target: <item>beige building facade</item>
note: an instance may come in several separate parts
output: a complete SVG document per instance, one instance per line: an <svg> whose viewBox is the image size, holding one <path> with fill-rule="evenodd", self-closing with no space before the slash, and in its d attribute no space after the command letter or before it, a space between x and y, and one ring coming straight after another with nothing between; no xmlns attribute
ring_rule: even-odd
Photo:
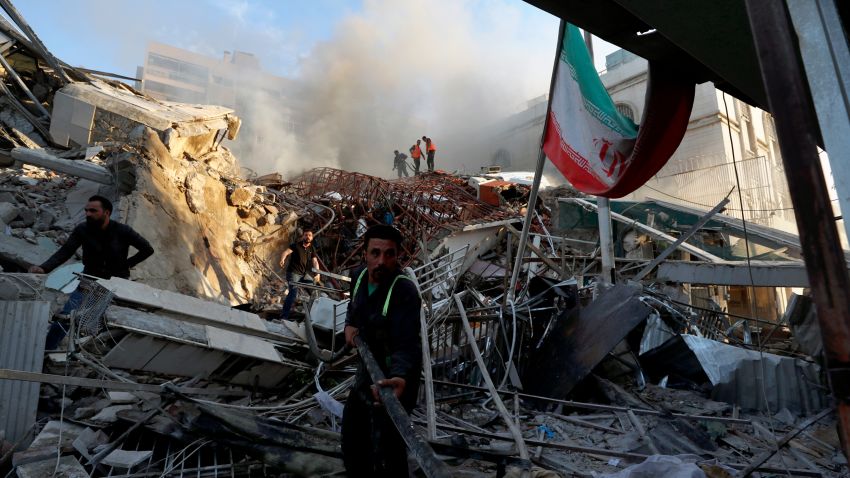
<svg viewBox="0 0 850 478"><path fill-rule="evenodd" d="M720 91L711 83L696 85L695 98L686 134L677 150L664 167L647 184L624 199L656 198L669 202L710 209L737 186L735 171L737 167L746 220L791 232L797 232L772 118L769 114ZM537 157L546 109L546 95L529 101L528 108L496 124L494 130L495 135L488 145L490 163L517 170L533 169ZM606 57L606 70L601 75L601 79L621 113L639 123L643 113L648 77L647 61L620 49ZM733 200L725 213L741 218L741 208L737 200Z"/></svg>
<svg viewBox="0 0 850 478"><path fill-rule="evenodd" d="M173 46L152 41L148 46L143 65L138 68L136 88L160 100L182 103L222 105L234 109L243 122L239 137L234 146L237 155L244 158L269 155L268 145L277 145L283 135L297 143L303 135L303 109L299 104L299 84L291 79L274 75L262 69L259 59L251 53L236 51L225 51L221 58L213 58ZM286 149L278 146L272 149Z"/></svg>

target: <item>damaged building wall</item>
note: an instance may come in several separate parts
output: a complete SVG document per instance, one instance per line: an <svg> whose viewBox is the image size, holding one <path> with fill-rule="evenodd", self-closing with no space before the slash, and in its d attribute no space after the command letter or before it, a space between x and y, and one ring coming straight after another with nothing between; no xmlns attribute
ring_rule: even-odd
<svg viewBox="0 0 850 478"><path fill-rule="evenodd" d="M126 223L141 233L153 244L159 244L156 254L135 268L132 277L155 287L213 299L232 304L245 303L253 297L264 277L261 261L274 265L281 249L286 246L295 223L294 218L284 213L275 214L270 222L262 202L268 200L256 192L259 187L245 187L240 180L228 176L236 168L236 160L226 149L210 150L198 161L174 157L155 132L146 129L140 141L141 153L138 164L136 189L123 198L119 208ZM234 247L239 241L255 245L261 239L265 240L260 247L242 248Z"/></svg>

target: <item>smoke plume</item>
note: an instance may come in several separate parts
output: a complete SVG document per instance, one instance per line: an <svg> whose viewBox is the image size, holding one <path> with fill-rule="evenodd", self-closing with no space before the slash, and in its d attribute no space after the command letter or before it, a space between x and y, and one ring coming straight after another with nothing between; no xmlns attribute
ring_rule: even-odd
<svg viewBox="0 0 850 478"><path fill-rule="evenodd" d="M525 37L542 33L521 31L518 15L527 4L446 0L366 0L363 11L343 18L330 39L317 44L301 61L295 79L298 91L293 97L294 116L298 124L294 134L281 127L280 111L267 111L260 93L256 103L239 112L258 132L252 154L240 158L246 166L259 171L279 171L291 175L312 167L330 166L387 177L392 176L392 152L396 149L404 152L425 134L437 145L436 167L448 170L459 168L473 170L487 163L490 155L479 143L482 133L498 119L518 110L526 99L547 91L558 25L551 21L553 31L542 34L552 39L542 51L528 51Z"/></svg>

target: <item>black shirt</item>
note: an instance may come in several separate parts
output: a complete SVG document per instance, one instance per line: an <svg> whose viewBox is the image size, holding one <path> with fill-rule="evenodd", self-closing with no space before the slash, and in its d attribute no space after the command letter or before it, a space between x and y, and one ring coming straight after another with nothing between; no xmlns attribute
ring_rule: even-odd
<svg viewBox="0 0 850 478"><path fill-rule="evenodd" d="M81 245L83 249L84 274L90 275L106 279L116 276L122 278L128 278L130 269L153 254L154 250L148 241L127 225L111 220L105 229L82 223L73 230L66 243L40 267L48 273L69 259ZM136 254L128 258L129 249L131 245L138 250Z"/></svg>
<svg viewBox="0 0 850 478"><path fill-rule="evenodd" d="M402 272L395 271L369 295L368 273L364 274L355 295L354 289L361 272L366 268L361 268L352 275L352 296L348 306L346 325L357 327L361 338L365 341L387 378L400 377L406 379L406 386L401 398L402 404L409 410L416 404L422 365L422 345L420 337L420 316L421 300L413 281L400 277L392 288L387 315L383 317L383 308L393 280ZM361 362L356 376L355 387L359 394L369 397L371 381Z"/></svg>
<svg viewBox="0 0 850 478"><path fill-rule="evenodd" d="M304 248L302 240L297 242L290 244L289 248L292 252L289 259L289 263L287 267L287 272L302 275L302 276L307 275L308 266L315 255L312 245L308 248Z"/></svg>

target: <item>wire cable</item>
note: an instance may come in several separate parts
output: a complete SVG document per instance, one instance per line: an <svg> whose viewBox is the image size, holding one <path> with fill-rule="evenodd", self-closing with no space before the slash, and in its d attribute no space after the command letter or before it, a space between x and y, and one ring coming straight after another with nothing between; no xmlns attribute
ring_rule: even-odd
<svg viewBox="0 0 850 478"><path fill-rule="evenodd" d="M762 336L760 332L758 342L758 348L761 373L760 387L766 411L771 433L773 436L773 443L779 457L786 469L786 475L792 476L787 470L788 466L785 462L784 458L779 451L778 441L775 434L775 421L770 406L766 391L765 380L767 375L763 349ZM751 312L751 316L756 317L755 290L755 282L753 276L751 263L750 246L747 227L747 222L742 212L742 220L747 266L750 283L749 290L750 294L749 301ZM743 212L743 200L740 185L740 180L734 146L734 141L731 128L728 106L725 91L722 95L727 121L727 127L730 143L733 166L736 183L738 190L739 204Z"/></svg>

